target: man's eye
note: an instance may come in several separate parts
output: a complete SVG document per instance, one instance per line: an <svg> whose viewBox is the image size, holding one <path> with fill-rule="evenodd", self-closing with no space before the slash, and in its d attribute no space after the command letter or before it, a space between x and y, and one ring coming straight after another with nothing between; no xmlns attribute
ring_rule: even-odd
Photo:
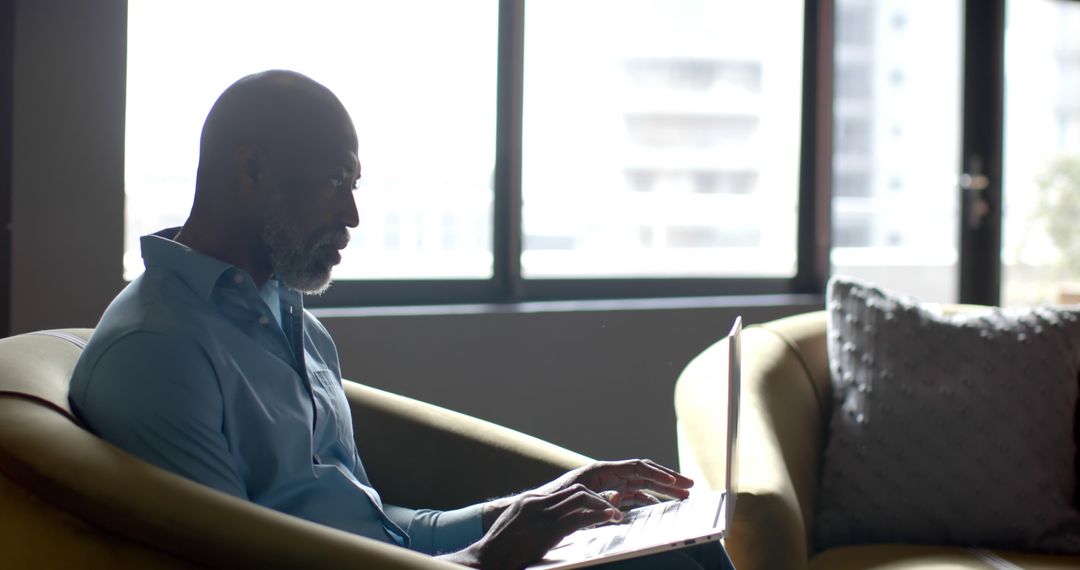
<svg viewBox="0 0 1080 570"><path fill-rule="evenodd" d="M344 191L349 188L353 191L357 190L359 185L359 178L352 180L351 186L349 179L342 176L331 178L330 183L332 188L337 191Z"/></svg>

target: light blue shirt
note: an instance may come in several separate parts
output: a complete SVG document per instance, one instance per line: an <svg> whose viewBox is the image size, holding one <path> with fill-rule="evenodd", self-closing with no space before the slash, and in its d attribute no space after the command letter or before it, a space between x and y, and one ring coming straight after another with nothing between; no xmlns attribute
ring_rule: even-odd
<svg viewBox="0 0 1080 570"><path fill-rule="evenodd" d="M74 412L92 431L121 448L152 463L213 488L289 514L379 540L431 554L460 550L482 536L481 505L450 511L415 510L383 504L369 480L355 446L350 410L343 390L336 346L323 326L302 307L302 296L271 279L260 292L247 272L172 241L176 228L141 238L146 271L121 292L105 312L72 375L70 399Z"/></svg>

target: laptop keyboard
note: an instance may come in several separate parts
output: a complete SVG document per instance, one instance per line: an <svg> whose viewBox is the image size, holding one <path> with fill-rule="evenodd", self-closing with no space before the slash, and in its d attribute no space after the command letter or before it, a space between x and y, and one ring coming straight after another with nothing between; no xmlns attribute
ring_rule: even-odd
<svg viewBox="0 0 1080 570"><path fill-rule="evenodd" d="M625 513L621 521L610 526L619 529L602 544L595 554L603 554L620 549L634 547L639 540L651 543L665 540L669 537L678 534L689 525L699 526L706 525L715 525L719 514L715 497L707 497L697 500L693 497L680 501L671 501L635 509Z"/></svg>

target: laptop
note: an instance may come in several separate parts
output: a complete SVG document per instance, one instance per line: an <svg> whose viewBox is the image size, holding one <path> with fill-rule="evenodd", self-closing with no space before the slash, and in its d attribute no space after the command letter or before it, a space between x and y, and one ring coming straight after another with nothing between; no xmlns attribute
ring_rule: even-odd
<svg viewBox="0 0 1080 570"><path fill-rule="evenodd" d="M690 498L637 508L625 513L622 522L586 528L571 534L548 552L542 560L529 567L530 570L560 570L586 567L674 550L724 538L733 518L736 494L735 485L740 386L741 317L737 317L727 339L727 370L717 381L725 381L727 385L727 417L726 458L724 488L719 491L691 491Z"/></svg>

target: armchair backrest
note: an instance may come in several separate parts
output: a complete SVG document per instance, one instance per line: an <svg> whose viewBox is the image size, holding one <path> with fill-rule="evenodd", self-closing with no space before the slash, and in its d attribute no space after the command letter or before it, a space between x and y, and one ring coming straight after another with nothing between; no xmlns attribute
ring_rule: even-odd
<svg viewBox="0 0 1080 570"><path fill-rule="evenodd" d="M817 311L765 323L759 327L774 336L780 343L773 349L763 348L755 362L756 395L768 410L767 416L799 503L808 552L812 550L815 503L832 402L832 393L826 345L826 311ZM773 350L781 351L771 359L764 357Z"/></svg>
<svg viewBox="0 0 1080 570"><path fill-rule="evenodd" d="M811 550L814 506L831 391L825 345L825 312L815 312L748 327L742 337L742 383L737 506L726 544L737 568L805 568ZM723 454L724 429L722 383L715 380L723 368L717 360L726 354L725 341L718 342L696 357L683 371L676 386L675 402L678 419L680 467L701 478L709 488L721 488L725 462Z"/></svg>
<svg viewBox="0 0 1080 570"><path fill-rule="evenodd" d="M30 400L51 408L76 422L68 401L68 395L71 373L93 329L66 329L42 331L0 339L0 395Z"/></svg>
<svg viewBox="0 0 1080 570"><path fill-rule="evenodd" d="M155 467L122 451L78 426L67 403L68 381L90 329L73 329L26 334L0 340L0 546L6 566L21 567L142 568L207 566L276 568L361 566L393 569L450 568L456 567L416 553L300 519L216 491Z"/></svg>
<svg viewBox="0 0 1080 570"><path fill-rule="evenodd" d="M827 311L815 311L748 327L743 334L742 389L738 484L739 494L735 516L726 544L733 561L739 569L805 568L814 551L813 544L815 505L831 413L832 395L827 345ZM680 468L700 476L710 488L718 488L724 471L722 405L717 389L717 355L727 354L722 340L702 352L682 372L676 386L675 402L678 419ZM939 308L946 315L988 309L980 306L946 305Z"/></svg>

